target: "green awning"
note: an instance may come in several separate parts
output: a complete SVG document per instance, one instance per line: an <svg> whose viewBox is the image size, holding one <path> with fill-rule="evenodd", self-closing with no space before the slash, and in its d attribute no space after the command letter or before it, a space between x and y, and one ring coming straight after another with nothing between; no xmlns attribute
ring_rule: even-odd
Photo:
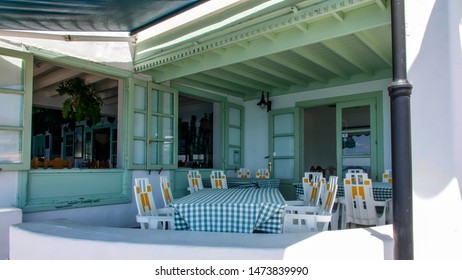
<svg viewBox="0 0 462 280"><path fill-rule="evenodd" d="M69 1L41 0L8 0L6 1L0 1L0 30L41 31L103 32L128 32L132 34L193 7L205 1L197 0L180 0L176 1L160 0L146 0L142 1L126 0L91 0Z"/></svg>

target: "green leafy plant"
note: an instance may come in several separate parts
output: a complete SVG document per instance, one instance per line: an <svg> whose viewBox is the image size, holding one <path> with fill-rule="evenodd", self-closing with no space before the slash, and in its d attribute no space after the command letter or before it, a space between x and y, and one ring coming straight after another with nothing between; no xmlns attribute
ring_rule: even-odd
<svg viewBox="0 0 462 280"><path fill-rule="evenodd" d="M101 109L103 102L100 96L96 94L96 92L93 86L85 84L84 80L78 77L77 77L61 83L56 90L61 95L69 95L69 98L64 101L62 113L63 117L70 119L76 122L86 120L90 121L95 124L99 122L101 117Z"/></svg>

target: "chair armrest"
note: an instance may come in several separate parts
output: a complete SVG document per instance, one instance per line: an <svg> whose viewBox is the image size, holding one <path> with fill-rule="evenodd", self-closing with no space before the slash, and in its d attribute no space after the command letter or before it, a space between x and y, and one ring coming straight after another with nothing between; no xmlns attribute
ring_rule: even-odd
<svg viewBox="0 0 462 280"><path fill-rule="evenodd" d="M375 206L380 207L389 207L391 203L391 200L393 199L387 199L389 200L381 201L374 201Z"/></svg>

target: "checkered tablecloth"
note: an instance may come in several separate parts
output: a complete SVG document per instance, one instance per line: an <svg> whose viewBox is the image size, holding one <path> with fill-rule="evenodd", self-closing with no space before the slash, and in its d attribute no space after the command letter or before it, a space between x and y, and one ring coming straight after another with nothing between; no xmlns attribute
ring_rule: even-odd
<svg viewBox="0 0 462 280"><path fill-rule="evenodd" d="M242 187L257 187L255 186L262 187L279 187L280 181L280 179L276 179L270 178L266 179L248 178L244 178L228 177L227 180L227 184L229 188ZM210 178L204 178L203 181L203 186L206 187L211 187L211 185Z"/></svg>
<svg viewBox="0 0 462 280"><path fill-rule="evenodd" d="M211 189L207 188L175 200L171 206L174 210L174 214L175 230L211 231L216 232L233 232L250 233L257 232L278 233L282 233L281 219L285 211L286 203L283 197L277 188L252 188L247 188Z"/></svg>
<svg viewBox="0 0 462 280"><path fill-rule="evenodd" d="M389 199L392 199L392 186L390 183L378 182L372 182L372 184L374 200L379 201L385 201ZM303 195L303 187L302 183L293 183L293 185L296 189L297 196L298 195ZM338 184L337 195L337 197L344 197L344 189L343 184Z"/></svg>

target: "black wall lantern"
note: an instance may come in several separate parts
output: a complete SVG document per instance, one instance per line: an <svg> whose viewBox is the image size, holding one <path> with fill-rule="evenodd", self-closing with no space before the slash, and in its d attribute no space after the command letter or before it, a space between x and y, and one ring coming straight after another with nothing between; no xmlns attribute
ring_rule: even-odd
<svg viewBox="0 0 462 280"><path fill-rule="evenodd" d="M265 100L264 95L265 92L263 91L262 90L261 98L259 102L257 104L260 108L260 109L264 110L266 107L267 111L267 112L271 111L271 103L272 103L269 99L269 92L266 92L267 95L267 100Z"/></svg>

